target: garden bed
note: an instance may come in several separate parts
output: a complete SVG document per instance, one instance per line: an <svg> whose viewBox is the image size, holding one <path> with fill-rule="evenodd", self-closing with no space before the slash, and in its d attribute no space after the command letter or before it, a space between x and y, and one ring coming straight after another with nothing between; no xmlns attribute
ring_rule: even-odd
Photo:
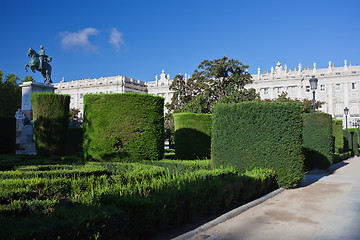
<svg viewBox="0 0 360 240"><path fill-rule="evenodd" d="M53 165L50 160L13 157L16 164L10 165L8 157L0 156L0 169L6 169L0 172L0 239L7 239L98 239L143 239L151 236L155 237L163 231L168 230L179 225L201 220L208 216L219 213L252 200L273 190L277 187L274 172L266 169L257 169L241 174L230 168L211 169L210 160L183 161L177 160L148 161L139 163L90 162L85 163L80 160L72 159L69 163L64 159L53 159Z"/></svg>

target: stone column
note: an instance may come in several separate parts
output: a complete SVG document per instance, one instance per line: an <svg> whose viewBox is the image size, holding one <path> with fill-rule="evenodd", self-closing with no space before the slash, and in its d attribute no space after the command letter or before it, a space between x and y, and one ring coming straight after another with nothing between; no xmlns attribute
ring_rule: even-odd
<svg viewBox="0 0 360 240"><path fill-rule="evenodd" d="M32 108L30 99L33 92L54 92L55 88L53 85L40 83L34 82L25 82L19 86L22 88L22 104L21 109L24 115L31 120L33 119Z"/></svg>

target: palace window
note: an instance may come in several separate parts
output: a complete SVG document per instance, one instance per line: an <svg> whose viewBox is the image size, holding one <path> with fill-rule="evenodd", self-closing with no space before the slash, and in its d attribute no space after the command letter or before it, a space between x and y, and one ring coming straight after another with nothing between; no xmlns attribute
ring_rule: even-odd
<svg viewBox="0 0 360 240"><path fill-rule="evenodd" d="M282 93L282 89L283 88L279 87L277 88L276 89L277 93L280 94Z"/></svg>
<svg viewBox="0 0 360 240"><path fill-rule="evenodd" d="M320 74L320 76L325 76L325 74Z"/></svg>
<svg viewBox="0 0 360 240"><path fill-rule="evenodd" d="M352 89L357 89L357 83L352 83Z"/></svg>
<svg viewBox="0 0 360 240"><path fill-rule="evenodd" d="M320 85L320 89L321 91L325 91L325 85Z"/></svg>
<svg viewBox="0 0 360 240"><path fill-rule="evenodd" d="M80 98L83 98L83 94L80 94Z"/></svg>
<svg viewBox="0 0 360 240"><path fill-rule="evenodd" d="M336 72L336 75L340 75L340 72Z"/></svg>
<svg viewBox="0 0 360 240"><path fill-rule="evenodd" d="M264 90L263 88L263 93L264 95L268 95L268 90L270 89L266 88Z"/></svg>
<svg viewBox="0 0 360 240"><path fill-rule="evenodd" d="M291 93L295 93L296 91L296 87L292 86L291 88L290 86L290 91Z"/></svg>
<svg viewBox="0 0 360 240"><path fill-rule="evenodd" d="M335 90L339 91L340 89L340 84L336 84L335 89Z"/></svg>
<svg viewBox="0 0 360 240"><path fill-rule="evenodd" d="M310 92L310 86L306 86L306 92Z"/></svg>

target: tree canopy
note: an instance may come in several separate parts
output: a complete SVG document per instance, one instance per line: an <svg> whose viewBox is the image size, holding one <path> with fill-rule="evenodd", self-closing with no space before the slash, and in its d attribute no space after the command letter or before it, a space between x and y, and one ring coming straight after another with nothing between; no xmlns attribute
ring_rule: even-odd
<svg viewBox="0 0 360 240"><path fill-rule="evenodd" d="M185 79L183 75L180 74L175 77L170 87L174 92L171 103L166 106L170 112L183 112L206 113L212 113L212 110L215 104L219 102L226 103L234 103L259 99L259 95L255 91L255 89L245 89L246 84L252 83L251 75L247 71L248 66L241 63L240 61L223 57L223 58L210 61L205 59L198 67L189 79Z"/></svg>
<svg viewBox="0 0 360 240"><path fill-rule="evenodd" d="M3 73L0 69L0 116L10 117L14 117L15 113L16 113L17 109L21 107L21 95L22 97L21 89L17 82L21 79L14 74L9 74L5 76L5 79L3 79Z"/></svg>
<svg viewBox="0 0 360 240"><path fill-rule="evenodd" d="M311 113L313 110L313 100L307 99L300 100L296 98L295 99L291 99L291 98L287 96L289 94L286 92L282 92L279 96L278 94L278 98L273 100L266 99L265 101L271 101L290 102L299 102L302 106L304 114L305 113ZM325 102L320 101L316 101L315 104L315 109L319 109Z"/></svg>

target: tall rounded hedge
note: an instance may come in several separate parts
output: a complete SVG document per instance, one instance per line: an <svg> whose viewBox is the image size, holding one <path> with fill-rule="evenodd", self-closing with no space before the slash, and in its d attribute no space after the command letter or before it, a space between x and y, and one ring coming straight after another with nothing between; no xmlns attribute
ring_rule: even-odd
<svg viewBox="0 0 360 240"><path fill-rule="evenodd" d="M197 159L210 158L211 148L211 134L212 118L211 114L195 113L180 113L174 114L175 140L175 154L177 159Z"/></svg>
<svg viewBox="0 0 360 240"><path fill-rule="evenodd" d="M215 167L226 166L233 167L243 172L257 167L273 169L277 175L277 181L280 186L290 187L295 186L301 182L304 174L304 157L302 151L302 131L303 125L301 113L302 109L299 103L279 102L246 102L235 104L218 104L214 107L213 114L212 139L211 146L212 163Z"/></svg>
<svg viewBox="0 0 360 240"><path fill-rule="evenodd" d="M0 154L14 154L16 150L16 119L12 117L0 117Z"/></svg>
<svg viewBox="0 0 360 240"><path fill-rule="evenodd" d="M164 118L163 114L164 98L145 94L126 93L120 94L89 94L84 96L84 121L83 125L84 131L84 140L83 145L84 157L88 160L111 161L134 162L144 160L157 160L163 158L164 150Z"/></svg>
<svg viewBox="0 0 360 240"><path fill-rule="evenodd" d="M343 124L342 120L334 119L332 121L332 132L334 144L334 153L342 153L344 150L344 145L343 128Z"/></svg>
<svg viewBox="0 0 360 240"><path fill-rule="evenodd" d="M332 117L330 114L322 113L313 113L309 114L303 114L304 127L303 134L303 144L305 156L305 165L309 170L316 168L322 169L326 169L332 165L333 157L333 149L332 122Z"/></svg>
<svg viewBox="0 0 360 240"><path fill-rule="evenodd" d="M36 150L38 155L49 156L59 156L65 154L66 139L69 117L69 111L70 95L63 95L45 92L34 92L31 96L31 102L33 111L33 115L34 137Z"/></svg>

